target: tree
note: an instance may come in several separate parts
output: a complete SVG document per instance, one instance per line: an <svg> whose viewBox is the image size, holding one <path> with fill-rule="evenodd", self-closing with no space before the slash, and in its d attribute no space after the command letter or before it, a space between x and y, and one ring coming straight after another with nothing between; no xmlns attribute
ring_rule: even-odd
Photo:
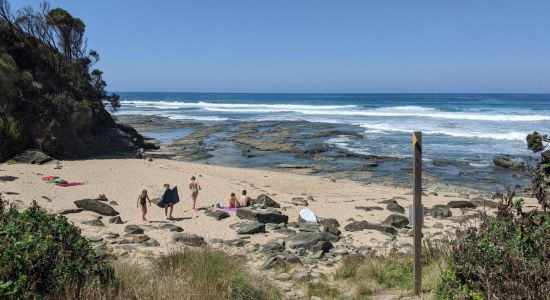
<svg viewBox="0 0 550 300"><path fill-rule="evenodd" d="M70 62L77 58L81 57L85 51L83 45L83 40L85 28L85 25L82 20L71 16L68 12L60 8L56 8L49 11L47 15L47 25L53 26L58 38L58 42L66 60Z"/></svg>

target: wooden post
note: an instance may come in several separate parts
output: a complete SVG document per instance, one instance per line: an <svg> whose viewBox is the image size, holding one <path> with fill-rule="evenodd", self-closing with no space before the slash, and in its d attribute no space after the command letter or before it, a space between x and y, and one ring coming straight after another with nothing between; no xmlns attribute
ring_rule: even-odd
<svg viewBox="0 0 550 300"><path fill-rule="evenodd" d="M421 262L422 240L422 206L421 202L422 190L422 132L413 132L413 150L414 154L413 163L414 176L413 191L414 198L413 203L414 210L413 214L414 232L414 285L415 295L420 296L422 288L422 267Z"/></svg>

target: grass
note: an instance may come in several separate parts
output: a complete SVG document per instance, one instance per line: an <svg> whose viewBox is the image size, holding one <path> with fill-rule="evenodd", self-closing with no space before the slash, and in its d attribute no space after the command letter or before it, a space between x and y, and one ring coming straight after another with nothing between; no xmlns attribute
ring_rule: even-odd
<svg viewBox="0 0 550 300"><path fill-rule="evenodd" d="M281 298L280 292L271 284L267 281L250 273L246 268L244 257L231 257L220 251L207 248L189 250L183 250L159 257L151 259L149 264L145 265L125 262L115 262L114 267L118 282L107 290L90 287L81 298L88 299L106 298L111 299L241 299L263 299L268 300Z"/></svg>
<svg viewBox="0 0 550 300"><path fill-rule="evenodd" d="M342 294L340 290L334 287L332 287L326 284L327 283L309 283L308 288L308 294L311 298L311 296L315 296L319 297L323 299L338 299L338 297Z"/></svg>
<svg viewBox="0 0 550 300"><path fill-rule="evenodd" d="M413 295L413 260L411 256L407 255L398 255L382 256L372 255L363 259L351 258L345 259L342 265L336 273L336 279L346 282L355 288L355 296L360 299L378 293L386 291L397 291L404 295ZM422 272L422 290L425 297L432 297L441 279L445 266L445 257L434 250L432 245L424 246L424 262Z"/></svg>

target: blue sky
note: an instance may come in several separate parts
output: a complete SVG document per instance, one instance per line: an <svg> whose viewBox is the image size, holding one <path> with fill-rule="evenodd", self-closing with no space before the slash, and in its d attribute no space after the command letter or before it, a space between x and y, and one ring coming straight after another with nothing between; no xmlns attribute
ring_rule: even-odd
<svg viewBox="0 0 550 300"><path fill-rule="evenodd" d="M550 93L550 1L467 0L457 1L428 1L392 0L366 1L285 0L177 1L105 0L83 1L50 1L53 7L62 7L85 21L89 48L99 51L101 58L100 67L111 91L281 92L507 92ZM11 0L12 7L16 8L36 1Z"/></svg>

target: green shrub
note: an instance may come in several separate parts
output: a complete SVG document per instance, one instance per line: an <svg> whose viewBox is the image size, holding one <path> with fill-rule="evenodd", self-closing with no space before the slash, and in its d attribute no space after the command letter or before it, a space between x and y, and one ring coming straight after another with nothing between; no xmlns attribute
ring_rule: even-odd
<svg viewBox="0 0 550 300"><path fill-rule="evenodd" d="M550 289L550 216L546 214L535 211L528 213L522 213L522 201L516 201L515 194L512 190L505 195L501 194L497 195L501 200L496 218L483 218L479 229L471 228L463 232L452 242L448 265L437 293L439 298L446 299L549 299Z"/></svg>
<svg viewBox="0 0 550 300"><path fill-rule="evenodd" d="M0 210L0 298L53 297L62 293L67 293L67 289L70 285L71 293L77 294L83 286L96 283L105 283L112 278L112 271L110 267L97 257L86 239L80 235L80 230L68 222L65 217L51 214L40 208L35 202L27 209L20 213L13 207L7 209L0 198L1 205Z"/></svg>

